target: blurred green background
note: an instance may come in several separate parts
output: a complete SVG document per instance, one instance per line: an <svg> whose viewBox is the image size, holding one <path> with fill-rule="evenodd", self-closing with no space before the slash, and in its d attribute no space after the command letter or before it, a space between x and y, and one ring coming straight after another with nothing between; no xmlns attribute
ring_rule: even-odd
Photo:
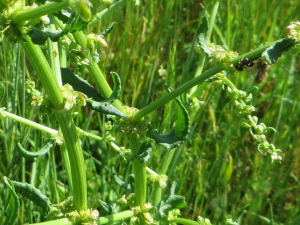
<svg viewBox="0 0 300 225"><path fill-rule="evenodd" d="M229 73L228 76L239 89L246 91L255 84L258 88L253 95L253 101L256 111L253 115L258 117L259 121L275 128L277 133L270 131L267 135L268 140L282 151L282 163L272 163L257 150L257 144L253 141L249 132L240 127L240 117L231 103L227 101L227 94L220 84L210 83L197 95L197 99L204 103L199 107L190 107L191 131L186 142L180 147L174 150L174 158L168 171L169 181L166 194L174 180L178 181L176 193L186 197L187 206L181 212L183 218L196 219L198 215L210 219L213 225L224 224L227 218L237 218L241 209L246 206L241 224L290 224L300 212L299 198L300 178L299 168L300 150L299 102L300 98L299 85L300 58L287 52L274 65L268 66L257 61L255 66L239 73ZM112 71L117 72L121 77L123 87L121 101L126 105L140 109L166 93L162 85L167 84L174 88L197 75L197 70L201 62L195 41L197 25L201 16L207 15L210 19L215 8L216 16L212 29L211 42L220 45L229 50L236 51L241 55L265 43L286 37L288 33L286 29L290 22L299 20L300 4L294 0L275 0L263 1L255 0L199 1L194 0L176 1L161 0L143 1L137 6L133 0L127 0L125 4L103 15L100 21L95 22L86 30L99 33L105 30L111 23L116 22L116 26L106 39L109 47L99 49L101 70L106 74ZM15 175L14 179L34 184L54 202L62 201L68 194L66 190L66 175L61 166L59 147L46 156L33 160L15 159L15 145L26 130L24 126L8 120L1 120L1 127L0 149L2 157L0 168L1 176L7 175L8 167L18 165L21 169ZM114 205L121 196L129 193L114 182L111 167L127 182L131 171L130 161L124 160L105 143L100 143L88 138L82 139L87 165L90 205L100 210L101 215L106 215L100 208L98 200L102 200ZM1 105L9 111L57 129L57 124L51 116L37 113L30 106L31 99L26 93L24 79L34 79L35 75L18 45L12 44L1 45L0 63L1 79L7 90L5 100ZM76 118L77 126L103 136L105 116L84 109ZM171 103L165 108L161 108L148 116L154 128L158 128L162 132L167 132L176 121L176 114ZM19 223L39 220L39 209L24 200ZM147 166L155 170L161 166L166 150L157 147L154 151L151 161ZM44 143L41 132L31 131L29 147L39 149ZM121 135L117 134L116 144L127 147ZM207 58L204 64L204 70L211 68ZM88 73L84 78L89 79Z"/></svg>

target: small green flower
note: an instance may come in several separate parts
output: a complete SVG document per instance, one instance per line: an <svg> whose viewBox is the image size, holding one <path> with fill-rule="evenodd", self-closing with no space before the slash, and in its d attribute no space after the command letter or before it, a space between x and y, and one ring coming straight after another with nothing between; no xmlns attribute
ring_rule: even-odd
<svg viewBox="0 0 300 225"><path fill-rule="evenodd" d="M289 29L289 33L288 37L291 38L295 39L298 43L300 39L300 22L298 21L292 21L289 26L287 26L288 31Z"/></svg>
<svg viewBox="0 0 300 225"><path fill-rule="evenodd" d="M174 210L169 210L168 213L167 220L170 221L171 221L175 218L179 216L180 216L180 210L178 209L172 209Z"/></svg>
<svg viewBox="0 0 300 225"><path fill-rule="evenodd" d="M197 220L199 224L200 225L211 225L211 223L209 219L201 217L202 216L198 216Z"/></svg>

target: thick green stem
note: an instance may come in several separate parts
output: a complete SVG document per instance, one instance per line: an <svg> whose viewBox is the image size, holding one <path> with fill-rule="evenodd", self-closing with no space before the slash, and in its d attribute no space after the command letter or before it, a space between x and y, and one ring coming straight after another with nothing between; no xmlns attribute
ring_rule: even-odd
<svg viewBox="0 0 300 225"><path fill-rule="evenodd" d="M193 87L202 83L207 79L220 72L226 69L228 67L225 65L217 65L217 66L210 69L206 71L200 75L195 77L191 80L185 83L176 89L150 104L136 113L132 119L132 121L138 121L144 116L148 114L167 103L168 102L181 94L186 92ZM229 64L237 65L239 61L243 58L256 59L254 58L260 57L263 52L269 47L275 43L281 41L282 39L275 42L267 44L256 49L241 56L231 60Z"/></svg>
<svg viewBox="0 0 300 225"><path fill-rule="evenodd" d="M62 131L70 160L71 171L72 177L72 184L74 199L74 204L75 208L79 211L83 207L87 207L87 190L85 169L84 160L79 138L77 134L76 128L72 119L70 111L64 110L64 101L61 90L55 76L39 46L35 45L31 42L30 38L27 37L27 42L22 42L22 45L33 67L37 73L49 97L51 104L54 109Z"/></svg>
<svg viewBox="0 0 300 225"><path fill-rule="evenodd" d="M84 162L83 153L81 148L80 139L78 138L77 131L71 116L71 112L66 110L55 110L55 113L60 125L63 134L66 147L67 148L70 161L71 171L72 182L73 194L73 198L74 206L78 212L82 207L87 207L87 192L86 175L86 171Z"/></svg>
<svg viewBox="0 0 300 225"><path fill-rule="evenodd" d="M150 104L136 113L132 119L133 121L137 121L143 117L144 116L150 113L158 108L162 106L166 103L170 101L181 94L187 91L194 86L205 81L207 79L215 74L220 72L225 69L225 66L221 65L213 68L209 70L187 82L178 88L173 90L173 91L165 95L156 101Z"/></svg>
<svg viewBox="0 0 300 225"><path fill-rule="evenodd" d="M49 3L48 3L33 9L29 8L25 10L21 10L13 14L10 19L13 23L18 24L23 21L28 21L36 19L44 15L46 15L59 11L68 7L69 5L69 1L54 1Z"/></svg>
<svg viewBox="0 0 300 225"><path fill-rule="evenodd" d="M53 108L58 109L59 109L63 108L64 104L63 96L61 90L54 74L51 68L42 51L38 45L34 45L29 37L28 36L24 38L26 38L27 42L21 42L23 48L25 52L33 67L37 73L41 82L43 85L49 97L49 99Z"/></svg>
<svg viewBox="0 0 300 225"><path fill-rule="evenodd" d="M134 159L132 163L132 167L134 175L135 175L135 205L143 207L146 202L147 184L146 171L146 167L145 163L141 163L138 159ZM141 145L138 134L135 133L130 136L130 147L134 156L136 156L138 153Z"/></svg>
<svg viewBox="0 0 300 225"><path fill-rule="evenodd" d="M99 67L95 59L89 54L88 58L89 60L89 64L87 67L92 77L94 82L96 83L97 89L105 99L109 98L112 93L112 91L105 77ZM83 48L87 47L86 46L86 40L85 36L82 31L78 32L75 32L73 35L76 41ZM124 113L124 110L122 105L120 101L116 100L112 105L114 106L122 112Z"/></svg>

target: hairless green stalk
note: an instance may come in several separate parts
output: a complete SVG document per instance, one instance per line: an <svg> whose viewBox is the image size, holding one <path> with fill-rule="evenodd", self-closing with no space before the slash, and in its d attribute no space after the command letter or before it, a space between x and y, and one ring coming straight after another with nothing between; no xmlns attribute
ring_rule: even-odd
<svg viewBox="0 0 300 225"><path fill-rule="evenodd" d="M18 24L23 21L32 20L40 17L46 15L53 13L66 8L69 6L69 1L67 0L63 0L65 1L54 1L47 4L45 4L35 8L29 8L24 10L20 10L12 15L10 18L11 19L13 23Z"/></svg>
<svg viewBox="0 0 300 225"><path fill-rule="evenodd" d="M60 125L64 138L70 160L71 171L72 177L72 184L74 199L74 206L79 212L81 208L87 206L87 190L85 169L84 160L79 138L77 134L76 128L72 119L70 111L64 109L64 101L61 90L55 76L39 46L33 44L31 40L27 37L27 42L22 42L21 44L33 67L37 73L45 89Z"/></svg>
<svg viewBox="0 0 300 225"><path fill-rule="evenodd" d="M146 169L146 165L145 163L141 163L138 159L134 159L132 162L132 166L133 172L135 175L135 205L138 206L143 207L146 202L147 184ZM130 137L130 141L129 142L131 150L133 155L137 155L139 151L141 145L140 141L139 136L137 133L133 133Z"/></svg>
<svg viewBox="0 0 300 225"><path fill-rule="evenodd" d="M112 93L112 91L107 81L97 63L95 59L89 54L89 63L87 67L98 89L98 90L105 99L109 98ZM83 48L85 48L87 43L86 38L82 31L78 31L73 34L73 36L76 42ZM124 110L122 104L118 100L113 103L113 105L118 109L124 113Z"/></svg>
<svg viewBox="0 0 300 225"><path fill-rule="evenodd" d="M206 81L205 80L222 71L229 67L221 63L221 65L217 65L214 67L206 71L200 75L195 77L174 90L140 110L132 117L132 121L137 121L139 120L146 115L157 109L181 94L186 92L193 87L197 85L201 84ZM239 61L243 58L256 59L254 58L260 57L263 52L269 47L275 43L275 41L271 43L267 44L236 58L232 59L229 64L237 65ZM278 40L277 42L281 41L282 40Z"/></svg>

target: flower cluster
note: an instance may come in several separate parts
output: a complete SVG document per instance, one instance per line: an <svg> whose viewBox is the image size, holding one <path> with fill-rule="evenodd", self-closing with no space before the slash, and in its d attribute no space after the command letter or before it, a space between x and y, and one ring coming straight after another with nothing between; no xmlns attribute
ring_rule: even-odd
<svg viewBox="0 0 300 225"><path fill-rule="evenodd" d="M210 220L206 218L202 218L201 216L198 216L197 220L199 224L200 225L211 225L211 224Z"/></svg>
<svg viewBox="0 0 300 225"><path fill-rule="evenodd" d="M170 221L174 220L174 218L176 218L181 215L180 212L180 210L178 209L171 209L173 210L169 210L168 213L167 220ZM171 225L175 225L178 223L172 222L170 222Z"/></svg>
<svg viewBox="0 0 300 225"><path fill-rule="evenodd" d="M134 212L135 212L135 216L130 219L130 224L145 224L152 225L156 224L156 223L151 215L149 211L154 207L150 204L152 203L145 203L143 207L138 206L133 208Z"/></svg>
<svg viewBox="0 0 300 225"><path fill-rule="evenodd" d="M254 106L250 105L252 98L252 94L237 89L231 81L226 77L218 74L218 78L228 85L228 90L230 94L230 97L233 101L235 106L238 110L240 115L243 117L241 124L242 127L248 129L253 138L258 144L258 151L265 155L269 154L271 161L281 161L282 157L278 153L282 151L280 149L276 149L274 145L269 143L266 139L266 132L270 130L277 131L271 127L267 127L265 124L261 123L258 124L258 118L251 115L255 110Z"/></svg>
<svg viewBox="0 0 300 225"><path fill-rule="evenodd" d="M229 51L225 50L222 46L213 44L214 43L208 43L208 47L210 52L212 61L220 62L225 63L229 63L231 59L235 58L239 55L238 54L237 52Z"/></svg>
<svg viewBox="0 0 300 225"><path fill-rule="evenodd" d="M164 174L158 174L151 170L152 169L147 168L147 170L149 173L149 180L152 184L157 183L158 183L160 188L165 188L167 185L168 176Z"/></svg>
<svg viewBox="0 0 300 225"><path fill-rule="evenodd" d="M292 21L288 27L287 25L287 30L289 30L289 34L288 37L294 39L298 42L300 41L300 22L298 21Z"/></svg>
<svg viewBox="0 0 300 225"><path fill-rule="evenodd" d="M51 110L50 107L50 103L49 99L47 95L43 95L41 92L36 89L35 88L35 83L36 82L27 80L26 83L26 89L27 93L31 95L32 97L31 105L36 109L38 108L45 112L47 112Z"/></svg>
<svg viewBox="0 0 300 225"><path fill-rule="evenodd" d="M17 27L19 32L22 34L27 34L31 31L31 27L39 23L44 24L49 24L50 20L48 16L46 15L41 16L34 19L30 21L24 21L16 24L12 24L11 22L16 14L23 11L28 11L34 9L38 7L39 6L35 3L29 6L25 6L23 1L22 1L16 0L18 1L9 1L9 3L5 9L3 10L0 21L1 21L0 26L1 31L0 32L1 36L4 36L4 33L12 38L16 38L17 34L15 29L13 28ZM17 26L12 26L12 25L16 25Z"/></svg>
<svg viewBox="0 0 300 225"><path fill-rule="evenodd" d="M68 110L72 109L75 105L79 107L84 106L85 106L86 103L85 98L87 98L84 94L80 92L74 91L71 85L67 84L61 87L63 96L65 101L64 109Z"/></svg>
<svg viewBox="0 0 300 225"><path fill-rule="evenodd" d="M106 41L105 40L103 35L99 35L92 33L91 33L86 36L87 40L87 44L89 48L90 46L91 51L94 52L96 47L96 44L100 44L101 47L108 47L108 45Z"/></svg>

